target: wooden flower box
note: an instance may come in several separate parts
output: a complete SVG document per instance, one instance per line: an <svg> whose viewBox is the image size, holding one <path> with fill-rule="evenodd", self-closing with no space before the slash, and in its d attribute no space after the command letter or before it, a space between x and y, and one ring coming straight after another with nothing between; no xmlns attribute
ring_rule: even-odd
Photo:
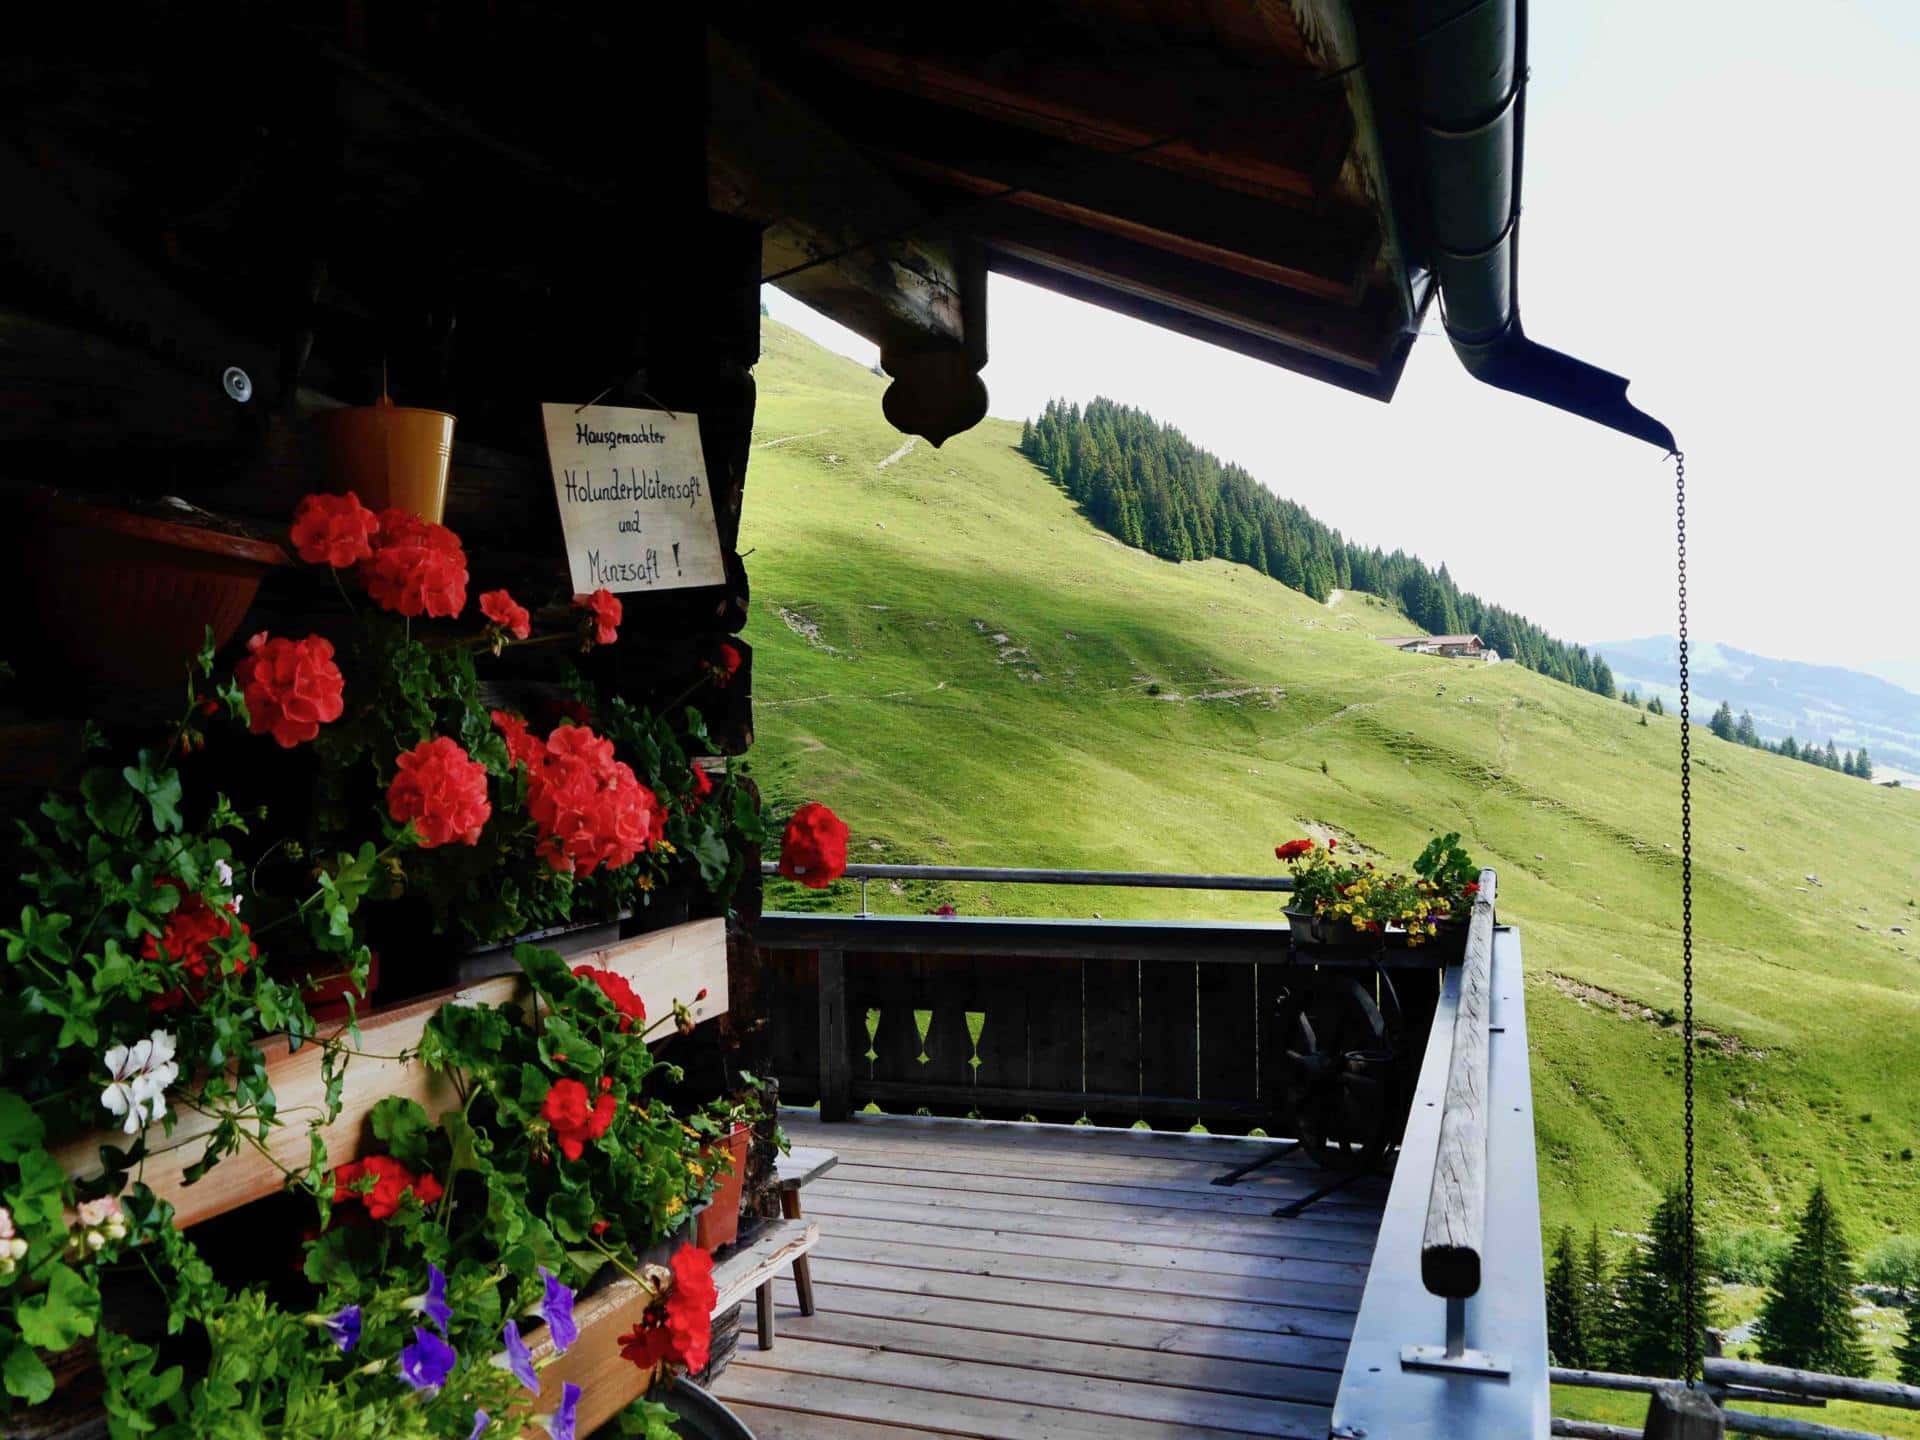
<svg viewBox="0 0 1920 1440"><path fill-rule="evenodd" d="M197 1183L187 1184L184 1173L201 1156L215 1121L189 1111L180 1113L171 1135L154 1128L138 1178L175 1207L179 1226L187 1228L279 1191L285 1183L282 1168L297 1169L309 1162L308 1120L324 1106L320 1046L308 1045L289 1053L283 1040L264 1045L282 1123L267 1132L266 1155L250 1147L223 1159ZM415 1100L434 1115L451 1102L452 1090L417 1061L397 1059L417 1047L428 1021L443 1004L496 1005L526 995L526 987L517 975L504 975L424 997L393 1009L374 1012L360 1022L361 1039L346 1069L341 1113L321 1131L334 1164L356 1158L365 1120L378 1101L396 1096ZM714 918L689 922L571 957L573 962L613 970L626 977L646 1002L650 1016L665 1017L676 999L688 1007L696 1023L724 1014L728 1008L725 920ZM102 1146L125 1148L129 1141L117 1130L104 1130L70 1142L59 1151L60 1162L76 1179L100 1173Z"/></svg>

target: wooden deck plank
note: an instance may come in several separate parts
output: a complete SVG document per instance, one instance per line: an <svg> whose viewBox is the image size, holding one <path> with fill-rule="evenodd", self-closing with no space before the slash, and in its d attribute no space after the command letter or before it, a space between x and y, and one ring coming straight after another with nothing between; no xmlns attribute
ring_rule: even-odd
<svg viewBox="0 0 1920 1440"><path fill-rule="evenodd" d="M757 1440L923 1440L950 1433L849 1420L748 1404L735 1400L728 1406L747 1426Z"/></svg>
<svg viewBox="0 0 1920 1440"><path fill-rule="evenodd" d="M1088 1181L1105 1181L1140 1186L1219 1191L1212 1181L1229 1166L1220 1162L1154 1157L1075 1155L1069 1146L999 1150L983 1144L951 1145L909 1140L894 1144L859 1143L839 1150L843 1163L882 1166L910 1164L943 1169L983 1168L992 1174L1043 1177L1066 1170ZM1331 1178L1322 1170L1277 1164L1248 1176L1231 1189L1270 1196L1279 1201L1318 1187ZM1340 1193L1346 1203L1377 1189L1384 1196L1384 1180L1368 1177Z"/></svg>
<svg viewBox="0 0 1920 1440"><path fill-rule="evenodd" d="M736 1400L808 1415L886 1424L932 1427L936 1433L979 1440L1183 1440L1187 1437L1218 1437L1237 1433L1116 1417L1093 1417L1044 1405L952 1394L872 1381L858 1375L819 1374L777 1370L738 1362L727 1370L717 1391L730 1405ZM738 1353L742 1359L754 1353L749 1346Z"/></svg>
<svg viewBox="0 0 1920 1440"><path fill-rule="evenodd" d="M815 1276L815 1298L820 1311L937 1324L956 1329L976 1329L1009 1336L1052 1337L1069 1330L1075 1339L1120 1351L1139 1350L1237 1360L1302 1369L1338 1371L1346 1358L1347 1340L1295 1333L1287 1329L1238 1329L1110 1314L1075 1314L1067 1318L1057 1311L980 1299L958 1299L823 1282ZM789 1280L776 1283L777 1313L797 1312L797 1292Z"/></svg>
<svg viewBox="0 0 1920 1440"><path fill-rule="evenodd" d="M1256 1302L1283 1293L1292 1305L1351 1313L1358 1310L1362 1287L1357 1284L1332 1285L1298 1281L1279 1283L1251 1275L1184 1272L1178 1279L1156 1266L1077 1260L1019 1250L985 1251L913 1242L846 1238L836 1233L824 1237L816 1252L821 1261L840 1260L955 1272L973 1276L1039 1281L1063 1287L1159 1292L1171 1289L1194 1297Z"/></svg>
<svg viewBox="0 0 1920 1440"><path fill-rule="evenodd" d="M1134 1291L1058 1285L1048 1282L835 1260L829 1273L835 1283L924 1296L988 1300L1062 1315L1081 1314L1117 1315L1187 1324L1317 1336L1343 1340L1351 1335L1353 1316L1348 1312L1290 1305L1277 1296L1275 1303L1228 1301L1164 1291ZM816 1264L816 1285L825 1269Z"/></svg>
<svg viewBox="0 0 1920 1440"><path fill-rule="evenodd" d="M781 1117L795 1143L834 1150L840 1164L801 1192L806 1217L821 1233L811 1257L816 1314L801 1317L791 1277L774 1277L777 1342L765 1352L747 1336L715 1388L767 1440L919 1440L933 1435L998 1440L1143 1440L1260 1434L1318 1440L1326 1434L1380 1220L1385 1184L1372 1179L1290 1219L1274 1218L1273 1207L1324 1182L1324 1173L1265 1142L1081 1127L868 1116L840 1126L789 1111ZM1271 1155L1276 1162L1241 1186L1211 1184L1228 1165Z"/></svg>
<svg viewBox="0 0 1920 1440"><path fill-rule="evenodd" d="M1164 1165L1213 1172L1254 1159L1268 1160L1266 1171L1310 1176L1325 1174L1307 1156L1281 1142L1244 1140L1212 1136L1061 1125L1008 1124L1004 1137L975 1130L949 1132L927 1128L929 1117L865 1116L844 1125L821 1126L809 1112L797 1112L807 1118L793 1123L794 1111L784 1111L781 1119L798 1143L831 1149L843 1155L869 1148L983 1151L993 1156L1072 1156L1076 1164L1112 1168L1146 1162L1146 1169ZM919 1120L919 1128L909 1128L910 1120Z"/></svg>
<svg viewBox="0 0 1920 1440"><path fill-rule="evenodd" d="M1198 1436L1263 1435L1319 1440L1327 1433L1329 1408L1135 1384L1035 1372L996 1364L984 1364L798 1339L781 1341L771 1352L743 1346L734 1363L745 1370L810 1379L834 1379L910 1390L927 1409L957 1402L985 1402L1029 1408L1036 1427L1016 1434L1039 1434L1046 1425L1065 1432L1117 1437L1164 1433ZM1177 1432L1160 1431L1156 1426L1178 1426Z"/></svg>
<svg viewBox="0 0 1920 1440"><path fill-rule="evenodd" d="M1121 1232L1130 1242L1223 1256L1262 1256L1348 1262L1366 1266L1372 1257L1372 1241L1328 1239L1322 1226L1303 1235L1296 1222L1250 1218L1242 1224L1206 1223L1194 1220L1153 1226L1138 1223ZM874 1199L856 1186L845 1193L807 1192L807 1214L883 1220L962 1229L1019 1231L1027 1235L1092 1240L1114 1239L1115 1225L1101 1219L997 1207L958 1208L936 1203Z"/></svg>
<svg viewBox="0 0 1920 1440"><path fill-rule="evenodd" d="M854 1315L823 1307L812 1316L800 1316L796 1304L790 1311L777 1306L780 1321L776 1348L788 1338L1033 1370L1090 1381L1166 1387L1176 1391L1208 1391L1249 1400L1278 1400L1330 1407L1339 1379L1333 1372L1227 1359L1211 1355L1171 1354L1125 1349L1082 1339L1076 1325L1068 1338L1000 1334L974 1328ZM1185 1407L1187 1398L1176 1394L1174 1404ZM1203 1418L1196 1411L1181 1409L1192 1418ZM1131 1413L1150 1413L1123 1405Z"/></svg>
<svg viewBox="0 0 1920 1440"><path fill-rule="evenodd" d="M1040 1122L1011 1122L903 1115L861 1115L843 1124L823 1124L813 1109L788 1108L781 1111L781 1122L796 1139L806 1133L808 1143L841 1150L870 1134L889 1143L894 1136L930 1136L945 1144L977 1139L993 1145L1059 1141L1085 1147L1089 1153L1210 1159L1217 1155L1233 1164L1265 1155L1288 1142L1281 1140ZM1288 1159L1312 1166L1303 1156Z"/></svg>
<svg viewBox="0 0 1920 1440"><path fill-rule="evenodd" d="M1276 1289L1298 1283L1355 1290L1364 1285L1368 1265L1361 1263L1226 1253L1202 1248L1184 1248L1141 1243L1127 1237L1102 1240L1051 1236L1042 1241L1024 1227L986 1228L925 1225L896 1219L875 1220L842 1215L835 1218L830 1227L837 1242L862 1241L923 1246L944 1254L954 1251L1000 1254L1034 1250L1054 1259L1149 1269L1157 1276L1179 1285L1179 1276L1222 1275L1269 1283L1255 1288ZM830 1212L815 1209L814 1218Z"/></svg>
<svg viewBox="0 0 1920 1440"><path fill-rule="evenodd" d="M843 1182L859 1181L871 1184L936 1188L1038 1198L1071 1199L1182 1209L1208 1214L1270 1215L1276 1200L1292 1197L1250 1194L1240 1187L1159 1188L1074 1179L1058 1180L931 1169L920 1166L892 1167L871 1165L849 1158L842 1163ZM1336 1199L1311 1207L1301 1220L1354 1220L1378 1215L1379 1205Z"/></svg>
<svg viewBox="0 0 1920 1440"><path fill-rule="evenodd" d="M825 1198L907 1206L965 1217L981 1212L1004 1212L1011 1208L1031 1216L1099 1222L1110 1235L1116 1224L1139 1227L1157 1240L1161 1231L1204 1238L1207 1244L1216 1236L1237 1238L1252 1233L1269 1234L1276 1238L1298 1237L1301 1243L1312 1244L1320 1239L1371 1255L1378 1225L1370 1216L1343 1222L1305 1216L1287 1219L1273 1217L1268 1210L1223 1214L1183 1208L1130 1205L1108 1200L1085 1200L1006 1195L990 1190L976 1192L897 1186L878 1187L860 1182L828 1180L809 1190L809 1206Z"/></svg>

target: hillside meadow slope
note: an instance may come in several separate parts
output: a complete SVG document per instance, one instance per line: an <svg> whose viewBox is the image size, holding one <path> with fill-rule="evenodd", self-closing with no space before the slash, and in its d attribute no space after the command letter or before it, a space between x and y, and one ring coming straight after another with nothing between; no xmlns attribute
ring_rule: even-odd
<svg viewBox="0 0 1920 1440"><path fill-rule="evenodd" d="M1374 640L1406 624L1377 599L1346 594L1327 607L1228 562L1165 563L1099 535L1017 451L1018 425L991 420L937 450L903 440L881 417L882 378L768 321L742 545L752 555L758 777L776 806L823 798L852 825L856 859L1271 873L1276 841L1327 826L1402 862L1436 832L1456 828L1501 877L1501 915L1522 929L1527 964L1544 1220L1632 1232L1679 1164L1678 726L1521 670L1401 655ZM1700 730L1695 801L1703 1223L1710 1227L1780 1224L1819 1173L1835 1186L1861 1248L1896 1230L1920 1232L1920 909L1920 798L1718 742ZM1050 892L958 886L939 893L965 912L1256 917L1274 913L1269 897L1142 892ZM921 909L933 898L875 889L875 908Z"/></svg>

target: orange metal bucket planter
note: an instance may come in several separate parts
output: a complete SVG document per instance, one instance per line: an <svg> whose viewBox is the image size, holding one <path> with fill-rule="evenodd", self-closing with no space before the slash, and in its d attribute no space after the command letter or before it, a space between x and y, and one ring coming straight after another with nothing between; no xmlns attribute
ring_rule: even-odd
<svg viewBox="0 0 1920 1440"><path fill-rule="evenodd" d="M338 492L351 491L375 511L394 505L433 523L442 522L455 421L455 417L445 412L394 406L385 395L378 404L325 411L316 418L325 441L332 486Z"/></svg>

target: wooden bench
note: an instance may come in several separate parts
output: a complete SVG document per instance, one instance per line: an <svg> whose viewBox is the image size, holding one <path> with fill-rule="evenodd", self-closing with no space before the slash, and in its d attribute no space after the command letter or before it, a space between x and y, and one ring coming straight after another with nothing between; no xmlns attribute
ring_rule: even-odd
<svg viewBox="0 0 1920 1440"><path fill-rule="evenodd" d="M800 1191L804 1186L836 1166L839 1158L835 1152L822 1148L795 1148L776 1159L775 1178L779 1189L783 1216L790 1222L799 1222L802 1214ZM756 1290L756 1314L759 1344L762 1351L774 1348L774 1323L773 1274L769 1273ZM808 1254L803 1250L792 1259L792 1269L802 1316L812 1316L815 1312Z"/></svg>

